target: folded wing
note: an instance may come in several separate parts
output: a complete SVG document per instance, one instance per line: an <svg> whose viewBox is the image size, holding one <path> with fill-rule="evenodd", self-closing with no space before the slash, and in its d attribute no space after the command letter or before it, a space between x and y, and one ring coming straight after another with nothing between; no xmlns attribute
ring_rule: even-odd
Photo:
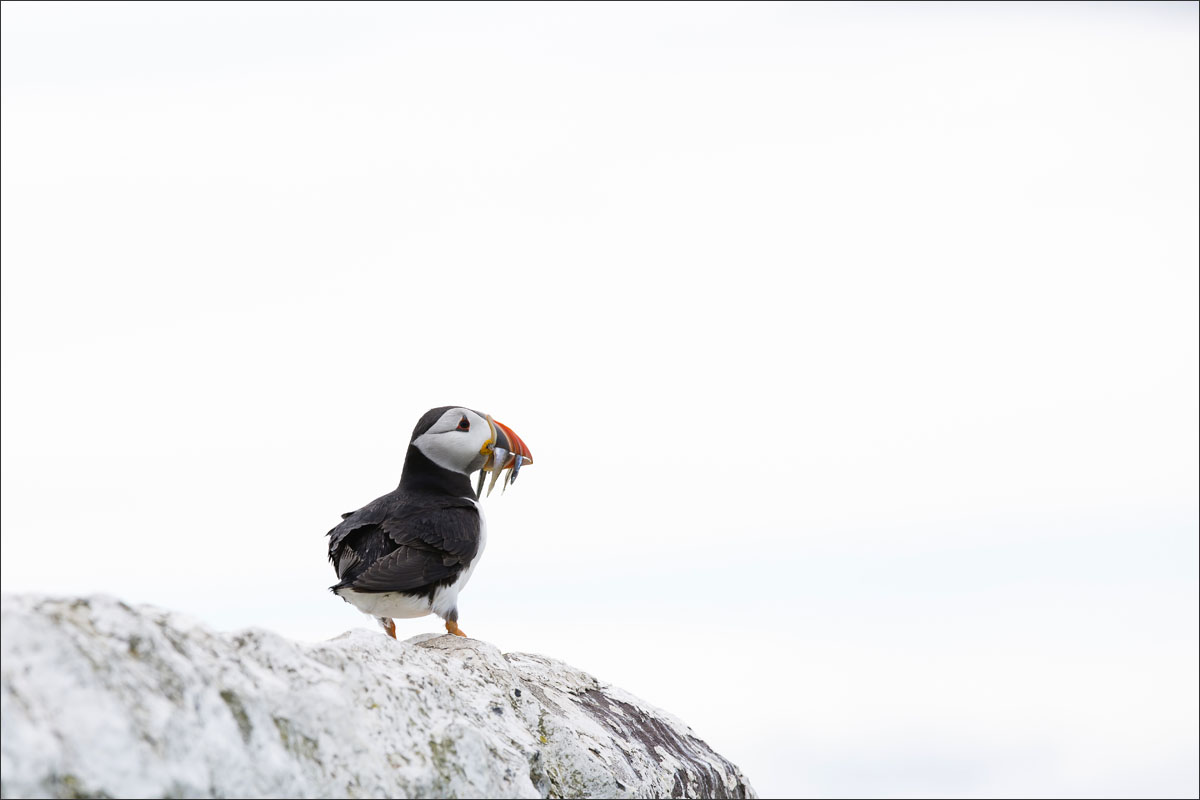
<svg viewBox="0 0 1200 800"><path fill-rule="evenodd" d="M452 582L474 558L478 550L480 529L479 512L469 500L451 500L439 505L414 507L400 502L386 502L386 496L347 516L343 522L329 532L330 540L329 558L336 565L339 582L332 589L350 588L362 592L401 592L413 594L432 593L438 585Z"/></svg>

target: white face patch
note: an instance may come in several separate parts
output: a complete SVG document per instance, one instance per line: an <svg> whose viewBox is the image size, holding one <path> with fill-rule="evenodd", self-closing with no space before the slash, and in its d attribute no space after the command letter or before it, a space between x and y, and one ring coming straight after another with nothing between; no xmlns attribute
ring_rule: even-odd
<svg viewBox="0 0 1200 800"><path fill-rule="evenodd" d="M429 430L414 440L413 444L427 457L437 465L449 470L467 475L481 467L486 456L481 451L492 436L490 424L480 415L466 408L454 408L445 412Z"/></svg>

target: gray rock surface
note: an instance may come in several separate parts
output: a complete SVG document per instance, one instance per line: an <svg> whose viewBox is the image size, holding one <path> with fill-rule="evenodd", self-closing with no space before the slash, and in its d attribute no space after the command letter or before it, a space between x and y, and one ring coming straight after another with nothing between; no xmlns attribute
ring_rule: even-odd
<svg viewBox="0 0 1200 800"><path fill-rule="evenodd" d="M711 750L679 720L564 663L536 655L503 653L485 642L448 636L421 636L399 643L379 633L356 630L319 645L300 644L259 629L219 634L181 615L146 606L133 607L109 597L64 599L6 595L2 602L2 690L0 694L0 794L4 797L755 797L739 768Z"/></svg>

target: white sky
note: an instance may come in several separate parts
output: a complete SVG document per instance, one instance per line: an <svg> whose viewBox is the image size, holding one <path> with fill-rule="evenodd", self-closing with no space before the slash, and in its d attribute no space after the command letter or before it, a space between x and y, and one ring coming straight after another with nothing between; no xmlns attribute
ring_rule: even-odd
<svg viewBox="0 0 1200 800"><path fill-rule="evenodd" d="M461 601L463 629L503 648L558 656L675 713L742 767L763 796L1185 796L1197 794L1198 103L1198 5L765 5L55 5L6 2L3 6L3 559L3 591L105 592L188 612L222 629L257 626L313 641L373 622L329 594L324 532L347 512L395 486L411 426L427 407L459 403L494 414L528 441L537 461L506 496L489 501L489 550ZM437 630L436 620L402 622L401 636Z"/></svg>

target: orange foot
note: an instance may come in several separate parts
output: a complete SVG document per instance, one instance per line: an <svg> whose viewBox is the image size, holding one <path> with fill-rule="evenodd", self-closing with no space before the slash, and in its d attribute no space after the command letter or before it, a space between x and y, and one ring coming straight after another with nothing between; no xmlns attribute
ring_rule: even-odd
<svg viewBox="0 0 1200 800"><path fill-rule="evenodd" d="M448 633L462 637L466 637L466 634L460 629L455 621L447 620L445 626Z"/></svg>
<svg viewBox="0 0 1200 800"><path fill-rule="evenodd" d="M391 638L396 639L396 632L394 619L381 617L379 619L381 625L385 631Z"/></svg>

